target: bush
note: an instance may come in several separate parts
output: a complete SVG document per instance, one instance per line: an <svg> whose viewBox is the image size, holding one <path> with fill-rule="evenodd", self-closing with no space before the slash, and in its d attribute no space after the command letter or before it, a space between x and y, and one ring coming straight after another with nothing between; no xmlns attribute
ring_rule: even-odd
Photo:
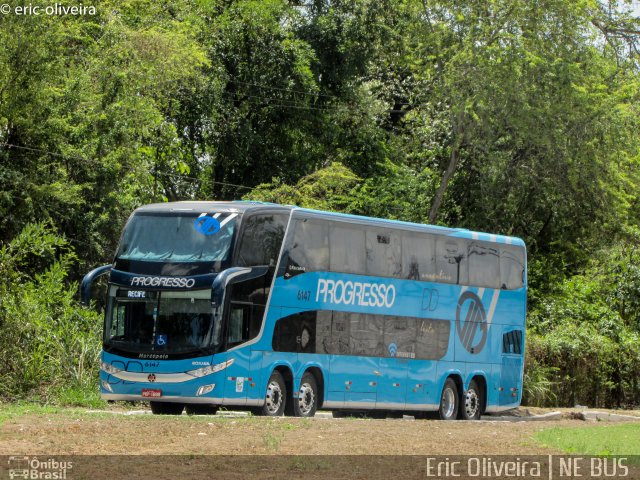
<svg viewBox="0 0 640 480"><path fill-rule="evenodd" d="M98 314L79 305L75 297L78 284L67 281L67 275L76 258L66 241L45 224L30 224L9 243L0 247L0 398L5 400L28 399L36 398L43 401L68 403L65 399L76 399L70 403L80 403L77 398L96 398L98 373L97 368L100 349L101 321Z"/></svg>
<svg viewBox="0 0 640 480"><path fill-rule="evenodd" d="M527 397L531 402L546 404L557 401L562 406L586 405L594 407L612 407L635 406L640 404L640 339L638 290L628 287L640 284L640 261L635 247L622 245L595 256L585 272L560 282L540 297L529 313L528 357L525 388L533 391ZM536 394L535 390L549 390L546 394Z"/></svg>
<svg viewBox="0 0 640 480"><path fill-rule="evenodd" d="M527 338L527 344L523 384L523 405L541 407L557 404L557 397L556 392L557 384L554 380L559 369L557 367L547 366L538 362L537 352L532 344L531 337Z"/></svg>

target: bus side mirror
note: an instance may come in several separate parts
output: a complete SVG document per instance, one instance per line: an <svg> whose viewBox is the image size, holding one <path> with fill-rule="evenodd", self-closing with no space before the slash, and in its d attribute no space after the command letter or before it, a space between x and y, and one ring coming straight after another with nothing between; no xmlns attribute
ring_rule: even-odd
<svg viewBox="0 0 640 480"><path fill-rule="evenodd" d="M266 275L269 269L269 266L257 266L253 267L233 267L225 270L218 274L214 280L212 286L212 292L211 303L214 308L219 308L222 304L225 292L228 287L233 284L257 278Z"/></svg>
<svg viewBox="0 0 640 480"><path fill-rule="evenodd" d="M95 268L85 275L81 283L80 290L81 300L81 304L88 307L91 299L91 288L95 280L100 277L110 272L112 268L111 264L105 265Z"/></svg>

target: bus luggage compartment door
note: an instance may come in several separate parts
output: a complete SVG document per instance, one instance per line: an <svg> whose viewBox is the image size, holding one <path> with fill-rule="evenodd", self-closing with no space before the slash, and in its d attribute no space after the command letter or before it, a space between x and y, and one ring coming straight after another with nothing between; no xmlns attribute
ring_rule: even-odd
<svg viewBox="0 0 640 480"><path fill-rule="evenodd" d="M377 387L379 376L379 372L378 359L365 357L353 356L331 355L330 366L329 396L332 397L331 392L344 393L345 404L344 408L358 408L371 409L375 408Z"/></svg>
<svg viewBox="0 0 640 480"><path fill-rule="evenodd" d="M503 354L501 367L499 391L499 405L503 406L518 403L520 400L521 390L522 356L517 355Z"/></svg>
<svg viewBox="0 0 640 480"><path fill-rule="evenodd" d="M380 376L378 382L378 387L376 408L381 409L405 409L407 385L407 373L409 360L405 358L379 358L379 368Z"/></svg>

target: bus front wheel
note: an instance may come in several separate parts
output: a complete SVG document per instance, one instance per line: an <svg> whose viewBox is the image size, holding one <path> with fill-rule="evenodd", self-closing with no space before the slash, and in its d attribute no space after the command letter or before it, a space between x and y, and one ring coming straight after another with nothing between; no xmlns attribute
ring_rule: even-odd
<svg viewBox="0 0 640 480"><path fill-rule="evenodd" d="M152 413L158 415L181 415L185 405L179 403L161 402L157 402L151 401L150 405Z"/></svg>
<svg viewBox="0 0 640 480"><path fill-rule="evenodd" d="M285 410L287 393L284 379L281 373L276 370L271 375L268 382L265 397L265 402L262 408L259 408L256 413L266 416L282 416Z"/></svg>
<svg viewBox="0 0 640 480"><path fill-rule="evenodd" d="M454 420L457 418L459 406L459 398L457 386L452 378L448 378L445 382L441 396L439 408L439 417L443 420Z"/></svg>
<svg viewBox="0 0 640 480"><path fill-rule="evenodd" d="M300 383L300 388L298 392L298 398L293 398L293 415L299 417L312 417L315 415L318 405L318 392L316 379L312 373L306 372L303 376Z"/></svg>

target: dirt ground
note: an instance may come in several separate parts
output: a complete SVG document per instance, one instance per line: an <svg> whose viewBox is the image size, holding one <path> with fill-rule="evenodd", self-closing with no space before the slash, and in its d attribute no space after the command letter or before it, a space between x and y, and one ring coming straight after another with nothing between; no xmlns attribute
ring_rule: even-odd
<svg viewBox="0 0 640 480"><path fill-rule="evenodd" d="M541 446L532 440L532 435L537 431L552 427L589 427L595 423L571 418L575 412L565 408L562 420L506 422L499 421L447 422L431 420L395 419L380 420L347 418L334 420L326 414L312 419L247 417L195 416L155 416L146 414L126 415L120 408L105 412L61 411L54 413L27 414L6 421L0 428L0 455L176 455L274 455L462 455L467 454L514 455L561 453ZM551 410L531 409L530 414L546 413ZM640 416L640 411L622 413Z"/></svg>

